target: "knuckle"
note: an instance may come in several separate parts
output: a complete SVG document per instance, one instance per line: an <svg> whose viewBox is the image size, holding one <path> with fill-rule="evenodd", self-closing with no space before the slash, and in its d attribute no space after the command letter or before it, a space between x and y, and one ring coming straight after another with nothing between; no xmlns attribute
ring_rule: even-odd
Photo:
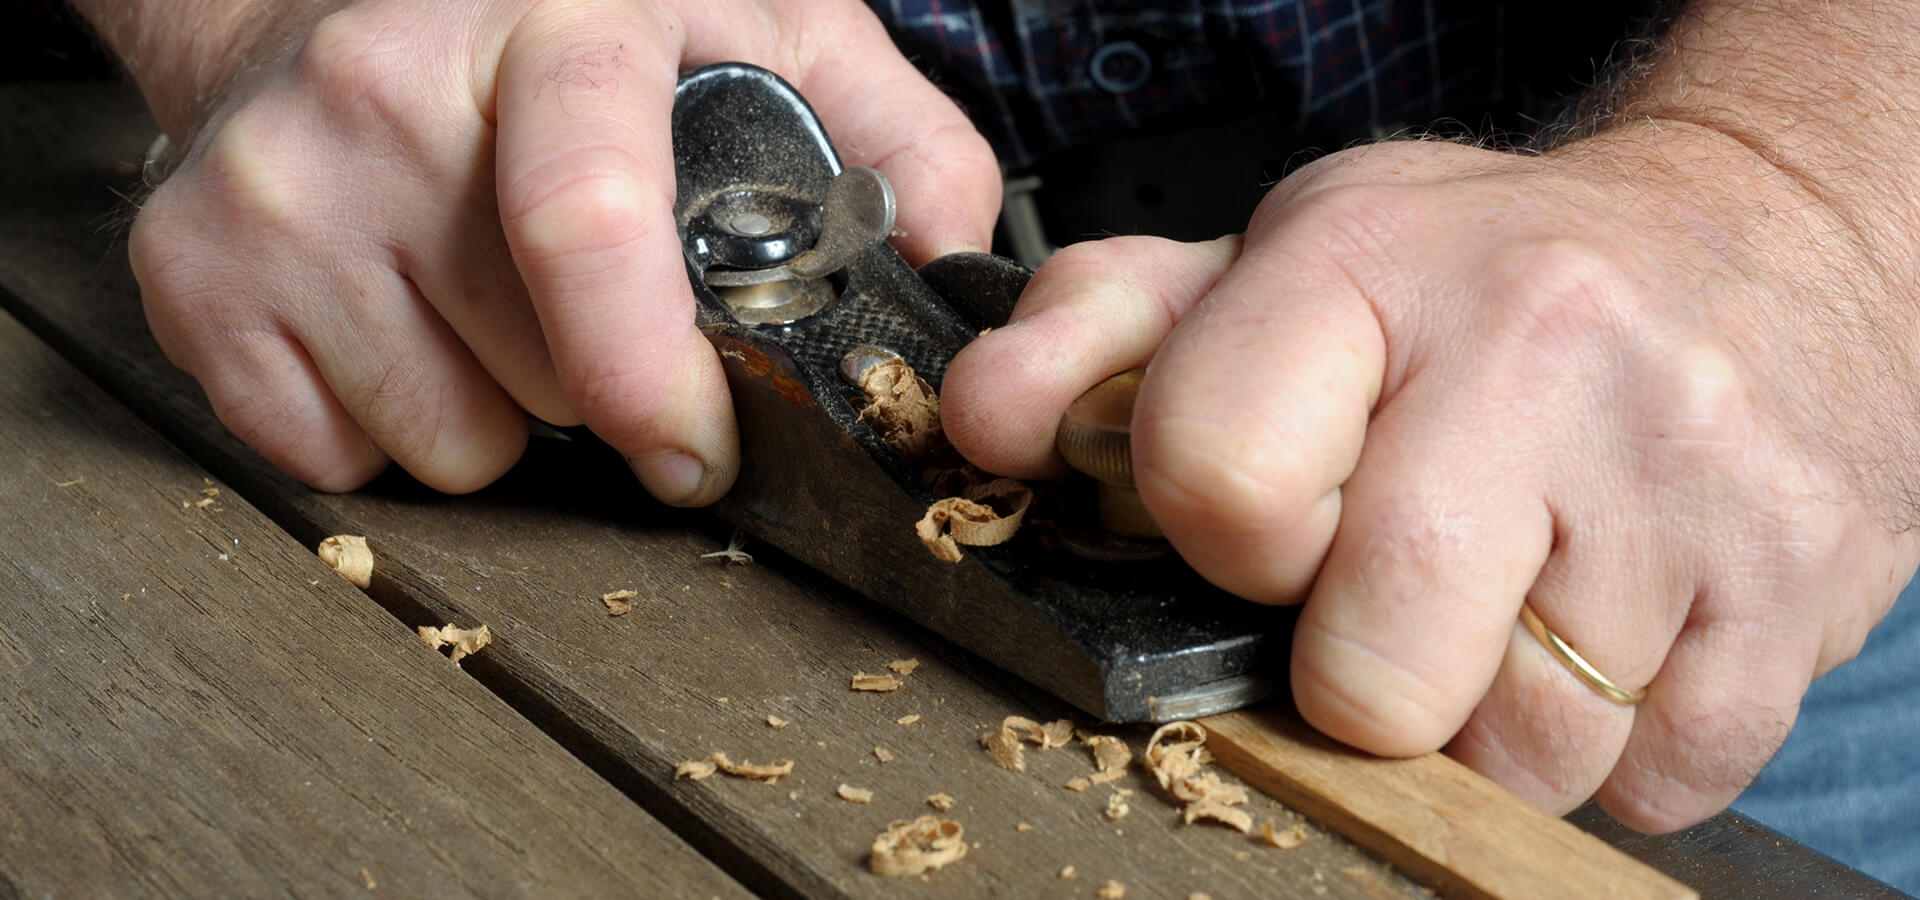
<svg viewBox="0 0 1920 900"><path fill-rule="evenodd" d="M407 30L351 5L319 20L293 58L292 72L310 89L333 127L345 127L357 133L393 133L409 145L415 144L412 124L427 121L420 108L419 82L414 72L419 54L409 52L411 38Z"/></svg>
<svg viewBox="0 0 1920 900"><path fill-rule="evenodd" d="M1258 234L1284 233L1304 256L1303 262L1323 266L1322 259L1362 261L1385 258L1416 213L1415 199L1406 187L1360 183L1319 187L1311 185L1284 195L1276 193L1258 207L1247 229L1250 241Z"/></svg>
<svg viewBox="0 0 1920 900"><path fill-rule="evenodd" d="M1631 283L1618 260L1584 241L1555 237L1520 242L1494 251L1488 261L1487 337L1501 348L1524 351L1515 362L1527 366L1546 360L1562 366L1589 353L1595 341L1631 332L1631 326L1642 314L1643 292Z"/></svg>
<svg viewBox="0 0 1920 900"><path fill-rule="evenodd" d="M1706 339L1685 339L1673 345L1655 345L1642 354L1634 368L1646 374L1633 389L1632 407L1640 421L1636 430L1663 453L1689 467L1716 461L1732 462L1748 448L1756 420L1750 389L1750 378L1741 359L1725 347Z"/></svg>
<svg viewBox="0 0 1920 900"><path fill-rule="evenodd" d="M354 417L383 450L409 468L430 463L445 426L449 399L429 373L415 360L391 359L385 361L366 379L348 390L348 407Z"/></svg>
<svg viewBox="0 0 1920 900"><path fill-rule="evenodd" d="M252 108L241 111L221 127L194 168L188 186L196 192L197 205L204 207L209 217L198 227L214 229L240 236L266 236L279 240L294 239L305 231L311 217L311 191L299 183L300 166L293 163L297 152L290 146L297 140L259 111Z"/></svg>
<svg viewBox="0 0 1920 900"><path fill-rule="evenodd" d="M1602 806L1624 824L1648 832L1666 832L1689 826L1720 809L1747 787L1783 742L1792 725L1792 715L1768 706L1714 710L1686 709L1654 712L1664 744L1657 752L1658 759L1629 759L1604 785L1599 796Z"/></svg>
<svg viewBox="0 0 1920 900"><path fill-rule="evenodd" d="M1137 428L1133 462L1137 486L1149 508L1162 523L1198 523L1205 531L1226 535L1264 535L1276 541L1286 541L1286 523L1301 521L1306 510L1320 499L1321 487L1301 475L1312 467L1298 441L1253 439L1242 429L1224 428L1191 417L1153 417L1135 423Z"/></svg>
<svg viewBox="0 0 1920 900"><path fill-rule="evenodd" d="M612 147L582 148L557 157L508 185L503 195L503 217L518 260L523 266L567 261L584 254L598 254L630 247L672 223L664 221L641 182L631 174L637 163L628 152Z"/></svg>

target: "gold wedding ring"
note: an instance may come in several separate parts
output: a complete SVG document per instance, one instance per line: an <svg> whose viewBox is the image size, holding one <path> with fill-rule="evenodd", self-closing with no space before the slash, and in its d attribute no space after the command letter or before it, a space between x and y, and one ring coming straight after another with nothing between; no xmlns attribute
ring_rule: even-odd
<svg viewBox="0 0 1920 900"><path fill-rule="evenodd" d="M1646 689L1630 690L1624 688L1601 673L1555 633L1548 629L1528 604L1523 603L1520 612L1520 620L1530 633L1578 678L1603 697L1621 705L1635 705L1646 697Z"/></svg>

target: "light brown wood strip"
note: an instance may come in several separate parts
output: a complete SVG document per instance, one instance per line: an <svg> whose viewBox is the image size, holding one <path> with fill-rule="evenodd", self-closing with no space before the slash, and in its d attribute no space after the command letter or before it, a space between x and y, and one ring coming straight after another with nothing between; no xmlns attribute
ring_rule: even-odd
<svg viewBox="0 0 1920 900"><path fill-rule="evenodd" d="M1637 898L1673 900L1698 896L1691 889L1562 820L1543 813L1489 780L1438 753L1407 759L1383 759L1362 753L1318 734L1288 709L1261 708L1203 718L1211 737L1207 745L1221 764L1266 792L1376 852L1416 878L1450 896L1477 898Z"/></svg>
<svg viewBox="0 0 1920 900"><path fill-rule="evenodd" d="M1126 884L1128 897L1415 897L1420 889L1368 854L1321 830L1296 850L1279 851L1218 827L1180 825L1177 808L1137 771L1115 785L1074 794L1061 785L1093 768L1082 747L1031 754L1028 773L1000 771L979 747L978 736L1009 713L1045 719L1069 713L1062 706L755 545L756 564L735 567L698 557L726 544L727 531L704 515L666 509L648 501L616 458L583 442L537 441L527 460L496 487L467 497L439 497L397 477L344 497L313 494L266 467L219 429L194 386L154 350L118 255L89 225L110 195L83 206L82 186L103 184L111 161L137 152L146 136L98 95L14 99L8 118L44 148L53 134L85 137L72 148L55 141L11 183L33 202L0 209L0 283L36 329L306 543L332 532L366 533L383 558L374 593L408 624L487 622L497 641L466 668L757 891L805 896L1091 896L1108 879ZM924 884L883 879L867 871L867 847L889 821L928 813L925 796L949 792L975 850ZM698 784L672 778L675 764L717 750L754 760L795 759L795 774L772 786L719 777ZM853 693L848 679L906 656L924 663L894 694ZM634 612L612 619L598 597L624 587L639 592ZM1134 791L1127 817L1112 822L1103 814L1113 786ZM848 804L833 793L841 782L876 791L871 805ZM1252 813L1290 825L1299 818L1270 800L1256 799ZM765 722L770 713L793 722L777 731ZM1146 732L1122 731L1139 751ZM894 753L893 763L878 762L876 745Z"/></svg>
<svg viewBox="0 0 1920 900"><path fill-rule="evenodd" d="M742 888L376 606L224 485L217 485L10 318L0 317L0 684L0 896L250 896L384 892L397 896L534 894L746 896Z"/></svg>

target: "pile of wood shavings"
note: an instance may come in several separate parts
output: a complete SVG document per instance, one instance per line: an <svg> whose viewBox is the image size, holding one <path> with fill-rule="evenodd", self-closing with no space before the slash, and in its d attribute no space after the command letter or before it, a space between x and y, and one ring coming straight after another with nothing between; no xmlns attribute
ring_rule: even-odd
<svg viewBox="0 0 1920 900"><path fill-rule="evenodd" d="M877 874L889 877L911 877L940 868L965 856L968 847L964 840L964 829L959 823L929 815L910 821L895 821L872 844L871 869Z"/></svg>
<svg viewBox="0 0 1920 900"><path fill-rule="evenodd" d="M860 377L859 386L869 401L858 415L888 447L907 461L921 465L929 464L949 446L939 419L939 401L936 392L901 359L893 359L870 366Z"/></svg>
<svg viewBox="0 0 1920 900"><path fill-rule="evenodd" d="M981 743L1002 768L1012 771L1025 771L1024 747L1022 741L1034 744L1044 750L1067 746L1074 732L1071 720L1061 719L1044 725L1021 716L1007 716L1002 722L999 728L982 736Z"/></svg>
<svg viewBox="0 0 1920 900"><path fill-rule="evenodd" d="M1206 730L1196 722L1180 721L1167 724L1156 730L1149 740L1145 756L1146 765L1169 795L1185 804L1183 820L1188 824L1202 820L1216 821L1245 834L1252 829L1252 817L1244 810L1235 808L1248 802L1248 793L1242 788L1226 784L1217 774L1205 768L1212 758L1205 748Z"/></svg>
<svg viewBox="0 0 1920 900"><path fill-rule="evenodd" d="M457 664L466 657L476 653L491 643L491 633L487 625L483 624L473 629L462 629L449 624L442 627L418 626L417 632L421 640L436 650L445 647L451 647L449 654L451 661Z"/></svg>

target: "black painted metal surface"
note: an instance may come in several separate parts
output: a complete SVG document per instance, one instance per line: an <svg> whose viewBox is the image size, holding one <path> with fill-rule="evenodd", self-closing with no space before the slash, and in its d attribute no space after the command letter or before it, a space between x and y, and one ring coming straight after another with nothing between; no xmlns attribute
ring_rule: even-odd
<svg viewBox="0 0 1920 900"><path fill-rule="evenodd" d="M950 359L984 326L1003 320L1026 274L995 258L955 258L930 264L929 276L965 301L957 313L884 242L859 255L833 283L839 295L826 309L788 325L742 325L702 276L714 262L700 238L702 212L744 188L818 205L841 164L815 116L798 95L775 75L750 66L727 64L700 69L682 81L673 118L678 180L676 206L703 328L722 356L741 429L744 468L718 513L762 540L1091 713L1120 722L1195 716L1243 705L1269 693L1284 670L1292 613L1245 603L1208 585L1172 556L1154 563L1092 564L1062 550L1051 526L1092 507L1043 486L1018 537L999 547L971 549L957 565L939 561L915 538L913 525L937 496L857 418L857 392L836 377L841 356L863 344L891 349L936 387Z"/></svg>

